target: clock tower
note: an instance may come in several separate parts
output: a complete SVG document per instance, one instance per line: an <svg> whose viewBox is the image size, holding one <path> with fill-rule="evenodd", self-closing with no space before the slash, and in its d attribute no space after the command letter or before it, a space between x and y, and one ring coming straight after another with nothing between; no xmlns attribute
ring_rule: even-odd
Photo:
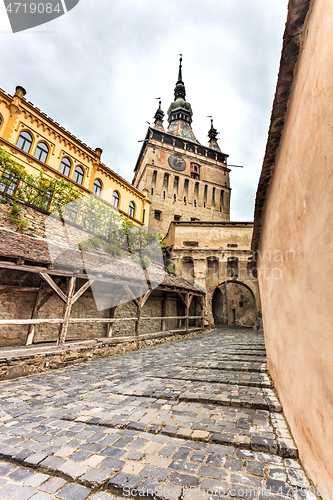
<svg viewBox="0 0 333 500"><path fill-rule="evenodd" d="M211 120L211 127L208 133L209 141L208 146L201 145L195 136L191 126L193 114L191 104L186 101L186 94L185 87L182 77L182 58L180 58L178 78L174 92L174 100L168 108L168 128L166 132L163 125L164 113L161 108L161 101L155 116L154 126L149 127L135 168L133 185L141 191L146 191L151 202L149 225L165 236L172 221L192 221L215 222L230 220L230 193L229 170L226 163L228 155L222 153L217 141L217 132Z"/></svg>

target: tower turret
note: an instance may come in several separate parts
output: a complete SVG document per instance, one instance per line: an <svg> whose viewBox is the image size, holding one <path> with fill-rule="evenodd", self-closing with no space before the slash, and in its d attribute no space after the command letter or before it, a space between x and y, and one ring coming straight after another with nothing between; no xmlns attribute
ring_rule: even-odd
<svg viewBox="0 0 333 500"><path fill-rule="evenodd" d="M209 147L214 150L217 151L221 152L220 148L217 141L217 137L218 133L216 128L214 128L213 124L213 120L211 117L211 127L208 133L209 141Z"/></svg>
<svg viewBox="0 0 333 500"><path fill-rule="evenodd" d="M155 121L154 124L154 128L164 132L164 130L165 132L163 123L164 117L164 113L161 108L161 100L159 100L159 107L156 112L154 117Z"/></svg>

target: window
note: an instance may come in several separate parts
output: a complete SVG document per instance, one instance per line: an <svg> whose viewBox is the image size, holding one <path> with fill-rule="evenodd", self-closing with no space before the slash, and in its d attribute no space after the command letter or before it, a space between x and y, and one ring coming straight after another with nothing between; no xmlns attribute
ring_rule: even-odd
<svg viewBox="0 0 333 500"><path fill-rule="evenodd" d="M93 192L96 196L100 196L102 188L102 182L98 179L96 179L93 186Z"/></svg>
<svg viewBox="0 0 333 500"><path fill-rule="evenodd" d="M131 201L129 205L129 215L130 217L134 217L135 215L135 205L133 201Z"/></svg>
<svg viewBox="0 0 333 500"><path fill-rule="evenodd" d="M112 205L117 208L118 208L119 204L120 196L118 192L116 191L113 192L112 201Z"/></svg>
<svg viewBox="0 0 333 500"><path fill-rule="evenodd" d="M197 164L191 163L191 167L190 165L191 171L191 178L198 180L200 180L200 166Z"/></svg>
<svg viewBox="0 0 333 500"><path fill-rule="evenodd" d="M187 202L186 197L185 195L184 197L184 204L186 205Z"/></svg>
<svg viewBox="0 0 333 500"><path fill-rule="evenodd" d="M181 220L181 216L177 215L174 215L174 220L175 222L179 222Z"/></svg>
<svg viewBox="0 0 333 500"><path fill-rule="evenodd" d="M154 193L154 188L151 188L151 195L155 194Z"/></svg>
<svg viewBox="0 0 333 500"><path fill-rule="evenodd" d="M197 202L198 201L194 200L194 207L197 207Z"/></svg>
<svg viewBox="0 0 333 500"><path fill-rule="evenodd" d="M179 180L179 177L177 176L175 176L174 181L173 187L177 190L178 193Z"/></svg>
<svg viewBox="0 0 333 500"><path fill-rule="evenodd" d="M11 173L5 170L0 178L0 192L2 193L6 193L10 195L13 195L15 191L19 181L20 180Z"/></svg>
<svg viewBox="0 0 333 500"><path fill-rule="evenodd" d="M49 150L48 146L45 143L41 142L37 145L36 149L35 154L34 153L35 158L44 163L45 163L48 156Z"/></svg>
<svg viewBox="0 0 333 500"><path fill-rule="evenodd" d="M2 116L0 114L0 127L1 127L3 120Z"/></svg>
<svg viewBox="0 0 333 500"><path fill-rule="evenodd" d="M143 210L142 223L146 222L145 221L145 209Z"/></svg>
<svg viewBox="0 0 333 500"><path fill-rule="evenodd" d="M176 194L174 194L173 197L173 201L176 202Z"/></svg>
<svg viewBox="0 0 333 500"><path fill-rule="evenodd" d="M152 186L156 186L157 176L157 171L155 170L153 171L152 180Z"/></svg>
<svg viewBox="0 0 333 500"><path fill-rule="evenodd" d="M155 220L156 220L160 221L161 219L161 211L157 210L154 211L154 216Z"/></svg>
<svg viewBox="0 0 333 500"><path fill-rule="evenodd" d="M189 181L190 180L186 179L184 181L184 189L186 193L188 191Z"/></svg>
<svg viewBox="0 0 333 500"><path fill-rule="evenodd" d="M239 269L239 263L238 258L234 257L231 257L227 259L227 277L230 277L237 280L239 272L238 267Z"/></svg>
<svg viewBox="0 0 333 500"><path fill-rule="evenodd" d="M169 175L170 174L166 173L164 175L163 184L163 188L164 186L167 190L168 189L169 179Z"/></svg>
<svg viewBox="0 0 333 500"><path fill-rule="evenodd" d="M20 135L17 142L17 147L24 151L24 152L29 153L33 140L31 135L29 132L25 131L22 131Z"/></svg>
<svg viewBox="0 0 333 500"><path fill-rule="evenodd" d="M191 217L191 219L192 223L194 221L199 221L201 220L195 217Z"/></svg>
<svg viewBox="0 0 333 500"><path fill-rule="evenodd" d="M163 199L167 198L166 197L166 193L167 192L163 191Z"/></svg>
<svg viewBox="0 0 333 500"><path fill-rule="evenodd" d="M74 182L78 183L78 184L82 185L83 180L84 176L84 171L82 167L78 166L77 166L74 173Z"/></svg>
<svg viewBox="0 0 333 500"><path fill-rule="evenodd" d="M71 161L67 158L66 157L62 159L60 167L60 173L68 177L70 177L69 176L71 169Z"/></svg>

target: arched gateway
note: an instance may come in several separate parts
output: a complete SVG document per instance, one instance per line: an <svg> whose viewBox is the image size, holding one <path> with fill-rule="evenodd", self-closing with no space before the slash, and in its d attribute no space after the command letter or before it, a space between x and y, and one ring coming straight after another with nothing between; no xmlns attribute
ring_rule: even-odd
<svg viewBox="0 0 333 500"><path fill-rule="evenodd" d="M226 280L216 287L212 297L212 313L215 325L223 324L228 325L235 325L249 327L254 327L257 322L257 312L255 296L251 288L243 282L235 280Z"/></svg>

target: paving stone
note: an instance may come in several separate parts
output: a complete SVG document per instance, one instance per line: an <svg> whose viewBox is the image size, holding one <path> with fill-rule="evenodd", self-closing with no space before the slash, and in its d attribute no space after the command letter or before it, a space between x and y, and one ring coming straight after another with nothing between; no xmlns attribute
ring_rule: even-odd
<svg viewBox="0 0 333 500"><path fill-rule="evenodd" d="M36 490L33 488L29 486L24 486L19 488L14 495L10 496L10 500L27 500L31 498L32 496L36 494ZM0 493L1 495L1 491Z"/></svg>
<svg viewBox="0 0 333 500"><path fill-rule="evenodd" d="M58 477L51 477L49 480L40 486L40 489L47 493L53 494L55 493L62 488L66 483L67 482L63 479Z"/></svg>
<svg viewBox="0 0 333 500"><path fill-rule="evenodd" d="M39 486L47 480L50 476L46 474L38 473L37 473L32 476L31 476L26 480L25 480L24 484L28 486L35 487L35 488Z"/></svg>
<svg viewBox="0 0 333 500"><path fill-rule="evenodd" d="M227 482L221 481L214 479L205 478L201 483L201 488L206 491L209 491L211 495L218 496L225 496L229 490L229 486Z"/></svg>
<svg viewBox="0 0 333 500"><path fill-rule="evenodd" d="M81 482L88 485L88 486L95 487L99 486L107 481L113 473L109 470L98 468L90 468L85 474L80 477L80 482Z"/></svg>
<svg viewBox="0 0 333 500"><path fill-rule="evenodd" d="M0 498L4 500L7 500L19 490L21 490L21 486L19 484L15 483L9 483L0 488Z"/></svg>
<svg viewBox="0 0 333 500"><path fill-rule="evenodd" d="M201 477L205 477L215 479L226 479L227 477L227 472L219 468L210 466L201 466L197 474Z"/></svg>
<svg viewBox="0 0 333 500"><path fill-rule="evenodd" d="M31 471L27 469L22 468L18 468L12 472L8 475L8 478L13 481L20 483L22 483L34 475L34 472Z"/></svg>
<svg viewBox="0 0 333 500"><path fill-rule="evenodd" d="M66 485L61 491L57 493L57 497L64 500L85 500L89 495L91 491L89 488L73 483Z"/></svg>
<svg viewBox="0 0 333 500"><path fill-rule="evenodd" d="M184 474L177 472L173 472L170 477L170 481L175 484L190 487L196 487L199 483L199 479L196 477L192 475Z"/></svg>
<svg viewBox="0 0 333 500"><path fill-rule="evenodd" d="M118 472L108 483L108 487L112 490L117 490L125 495L127 490L135 489L140 484L143 482L143 478L135 475L127 474L122 472Z"/></svg>
<svg viewBox="0 0 333 500"><path fill-rule="evenodd" d="M87 467L74 461L70 460L69 460L64 463L64 464L60 466L58 470L70 478L74 480L75 480L81 476L87 471Z"/></svg>
<svg viewBox="0 0 333 500"><path fill-rule="evenodd" d="M141 470L140 475L144 477L146 477L159 481L165 480L166 478L170 473L170 469L148 465Z"/></svg>
<svg viewBox="0 0 333 500"><path fill-rule="evenodd" d="M265 464L255 461L249 461L247 464L246 468L246 472L256 475L261 476L265 476Z"/></svg>
<svg viewBox="0 0 333 500"><path fill-rule="evenodd" d="M112 495L104 492L98 492L91 496L90 500L111 500L116 498Z"/></svg>
<svg viewBox="0 0 333 500"><path fill-rule="evenodd" d="M42 467L47 470L53 471L57 471L66 461L65 459L58 457L53 456L49 456L38 465Z"/></svg>

